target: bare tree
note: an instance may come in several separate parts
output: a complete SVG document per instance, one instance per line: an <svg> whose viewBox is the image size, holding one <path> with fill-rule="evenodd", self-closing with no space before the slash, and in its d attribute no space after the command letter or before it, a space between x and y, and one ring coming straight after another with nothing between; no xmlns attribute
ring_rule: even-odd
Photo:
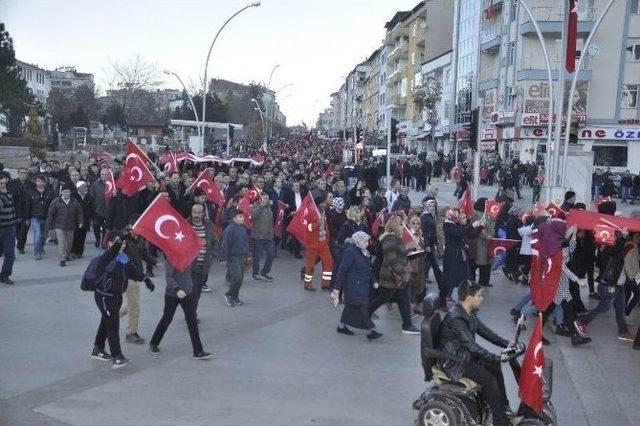
<svg viewBox="0 0 640 426"><path fill-rule="evenodd" d="M439 118L437 104L440 102L442 94L442 86L440 78L434 74L430 74L423 80L422 84L415 89L413 95L413 100L415 105L422 113L425 121L430 127L431 142L435 147L435 128L439 123Z"/></svg>
<svg viewBox="0 0 640 426"><path fill-rule="evenodd" d="M102 71L105 73L107 85L111 91L118 91L119 102L128 117L136 104L136 101L142 92L150 90L162 84L163 83L157 64L148 62L139 55L137 55L125 62L121 62L116 60L109 60L107 67Z"/></svg>

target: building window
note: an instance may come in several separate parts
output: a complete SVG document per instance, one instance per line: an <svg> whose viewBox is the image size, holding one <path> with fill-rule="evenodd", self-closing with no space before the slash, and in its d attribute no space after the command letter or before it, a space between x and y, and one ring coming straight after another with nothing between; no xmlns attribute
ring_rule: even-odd
<svg viewBox="0 0 640 426"><path fill-rule="evenodd" d="M626 57L627 61L640 61L640 39L631 39L627 41L626 53Z"/></svg>
<svg viewBox="0 0 640 426"><path fill-rule="evenodd" d="M635 14L640 14L640 0L630 0L630 13Z"/></svg>
<svg viewBox="0 0 640 426"><path fill-rule="evenodd" d="M515 42L511 42L508 44L508 48L507 55L508 65L512 65L514 64L515 56Z"/></svg>
<svg viewBox="0 0 640 426"><path fill-rule="evenodd" d="M451 70L450 68L446 68L444 72L444 83L446 84L450 84L451 82Z"/></svg>
<svg viewBox="0 0 640 426"><path fill-rule="evenodd" d="M623 86L623 92L621 108L637 108L638 104L638 91L640 85L636 84L627 84Z"/></svg>
<svg viewBox="0 0 640 426"><path fill-rule="evenodd" d="M407 83L407 79L405 78L403 78L401 82L400 89L400 93L402 97L406 96Z"/></svg>
<svg viewBox="0 0 640 426"><path fill-rule="evenodd" d="M415 65L416 61L416 52L414 51L415 52L411 52L411 61L412 65Z"/></svg>
<svg viewBox="0 0 640 426"><path fill-rule="evenodd" d="M445 101L444 104L444 115L447 116L450 110L450 101Z"/></svg>
<svg viewBox="0 0 640 426"><path fill-rule="evenodd" d="M595 145L591 148L594 155L594 166L603 167L627 167L627 146L600 146Z"/></svg>
<svg viewBox="0 0 640 426"><path fill-rule="evenodd" d="M511 0L510 7L510 18L511 22L515 21L517 17L517 0Z"/></svg>

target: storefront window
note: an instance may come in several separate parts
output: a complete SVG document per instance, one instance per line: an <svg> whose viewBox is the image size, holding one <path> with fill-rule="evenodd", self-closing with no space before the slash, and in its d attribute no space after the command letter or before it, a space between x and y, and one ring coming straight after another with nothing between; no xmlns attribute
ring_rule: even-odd
<svg viewBox="0 0 640 426"><path fill-rule="evenodd" d="M594 154L594 166L603 167L627 167L627 153L628 151L627 146L593 146L592 151Z"/></svg>

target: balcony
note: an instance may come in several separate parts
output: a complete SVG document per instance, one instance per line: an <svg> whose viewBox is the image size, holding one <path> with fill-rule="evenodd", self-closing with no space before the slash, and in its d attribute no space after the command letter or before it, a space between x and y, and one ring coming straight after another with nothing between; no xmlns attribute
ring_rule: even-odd
<svg viewBox="0 0 640 426"><path fill-rule="evenodd" d="M406 56L406 55L408 51L408 42L404 39L403 39L398 43L396 43L391 51L388 55L388 60L393 59L397 56Z"/></svg>
<svg viewBox="0 0 640 426"><path fill-rule="evenodd" d="M493 14L497 13L500 9L502 9L504 1L502 0L483 0L483 11L487 14L490 8L492 10L491 13Z"/></svg>
<svg viewBox="0 0 640 426"><path fill-rule="evenodd" d="M563 23L563 14L561 13L560 6L543 6L539 7L532 7L531 11L534 18L537 22L540 29L543 34L553 35L559 37L561 36ZM595 8L586 8L585 12L579 14L578 31L578 36L587 36L593 29L596 18L596 12ZM523 13L523 18L520 23L520 27L519 31L520 35L536 35L535 27L526 13Z"/></svg>
<svg viewBox="0 0 640 426"><path fill-rule="evenodd" d="M548 74L544 61L538 56L531 55L527 56L523 56L518 63L518 70L516 74L516 81L531 80L547 80ZM585 58L578 72L578 80L590 81L592 77L591 59ZM564 68L564 63L557 59L551 61L552 75L552 80L557 80L558 76L558 69Z"/></svg>
<svg viewBox="0 0 640 426"><path fill-rule="evenodd" d="M387 84L388 84L406 75L407 68L407 64L401 64L396 67L389 75L387 79Z"/></svg>
<svg viewBox="0 0 640 426"><path fill-rule="evenodd" d="M395 107L407 106L406 105L406 95L402 95L401 93L396 93L398 94L395 94L389 98L390 106Z"/></svg>
<svg viewBox="0 0 640 426"><path fill-rule="evenodd" d="M494 25L494 26L486 28L481 29L480 34L480 47L482 52L490 52L488 51L496 52L499 50L501 39L500 29L498 25Z"/></svg>
<svg viewBox="0 0 640 426"><path fill-rule="evenodd" d="M499 83L499 69L494 66L488 66L486 67L482 67L479 72L478 89L479 92L483 92L489 89L497 88Z"/></svg>

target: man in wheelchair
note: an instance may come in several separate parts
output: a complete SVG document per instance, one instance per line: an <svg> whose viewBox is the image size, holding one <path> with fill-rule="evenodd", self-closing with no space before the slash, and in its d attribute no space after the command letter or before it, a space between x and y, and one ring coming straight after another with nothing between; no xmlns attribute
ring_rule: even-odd
<svg viewBox="0 0 640 426"><path fill-rule="evenodd" d="M507 348L514 346L516 342L511 342L499 336L491 330L476 316L483 301L483 287L471 281L465 281L459 286L458 295L458 303L451 308L443 320L440 328L437 348L441 351L458 357L461 361L446 359L438 361L441 370L453 381L458 381L464 377L472 380L481 386L481 394L490 406L493 416L493 422L495 426L511 425L507 412L511 413L506 393L503 375L501 369L501 361L508 359L506 354L495 354L488 351L476 343L475 338L476 333L488 341L500 347Z"/></svg>

